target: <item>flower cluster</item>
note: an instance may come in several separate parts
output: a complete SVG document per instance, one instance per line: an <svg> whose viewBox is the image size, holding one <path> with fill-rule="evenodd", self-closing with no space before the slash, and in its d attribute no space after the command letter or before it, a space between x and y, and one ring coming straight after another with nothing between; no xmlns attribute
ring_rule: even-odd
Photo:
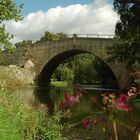
<svg viewBox="0 0 140 140"><path fill-rule="evenodd" d="M131 87L131 89L130 87L127 93L128 94L122 94L118 97L114 103L114 104L117 109L122 110L127 112L131 111L132 108L131 107L129 103L129 99L134 96L137 92L137 88L133 87Z"/></svg>
<svg viewBox="0 0 140 140"><path fill-rule="evenodd" d="M104 106L108 107L112 107L112 105L115 101L115 97L114 93L111 93L107 94L109 93L105 93L103 94L102 95L102 101Z"/></svg>
<svg viewBox="0 0 140 140"><path fill-rule="evenodd" d="M124 94L122 93L117 99L113 93L107 94L108 93L102 94L103 98L102 99L104 106L105 107L108 109L111 108L111 109L113 108L118 110L122 110L128 112L132 109L129 103L129 101L130 97L134 96L136 94L137 90L135 87L130 87L127 93L128 94Z"/></svg>
<svg viewBox="0 0 140 140"><path fill-rule="evenodd" d="M127 93L129 97L130 97L136 94L137 90L137 88L133 87L131 87L128 91Z"/></svg>
<svg viewBox="0 0 140 140"><path fill-rule="evenodd" d="M132 110L132 108L129 103L131 99L138 91L135 87L130 87L127 93L121 93L119 97L116 97L114 93L106 93L102 94L102 104L104 115L107 111L108 114L110 114L109 112L113 113L113 114L117 111L115 110L119 110L123 111L128 112ZM59 105L59 109L67 109L64 111L68 111L68 114L70 114L72 113L70 109L71 109L72 106L80 102L80 96L81 98L83 92L80 91L82 90L78 88L75 92L75 95L71 95L67 93L64 93L64 99ZM105 120L103 117L103 119L99 118L102 120L93 119L89 116L82 120L82 126L86 129L92 128L90 127L94 124L96 124L102 122L106 121ZM96 112L95 113L96 115ZM71 118L71 115L70 116Z"/></svg>
<svg viewBox="0 0 140 140"><path fill-rule="evenodd" d="M122 110L127 112L131 110L131 106L130 106L128 101L129 97L127 95L121 94L119 97L119 99L118 97L114 103L114 105L117 109Z"/></svg>
<svg viewBox="0 0 140 140"><path fill-rule="evenodd" d="M59 108L62 109L68 108L72 106L76 103L79 103L80 101L80 97L78 95L74 96L70 95L67 93L65 93L64 96L64 101L60 103Z"/></svg>

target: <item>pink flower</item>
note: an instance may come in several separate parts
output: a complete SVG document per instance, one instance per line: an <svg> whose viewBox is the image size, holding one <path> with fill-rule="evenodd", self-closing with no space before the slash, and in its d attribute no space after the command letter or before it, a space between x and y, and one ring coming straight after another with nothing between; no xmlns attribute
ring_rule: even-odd
<svg viewBox="0 0 140 140"><path fill-rule="evenodd" d="M75 97L67 94L66 92L64 95L64 104L68 107L72 106L73 104L74 106L75 101Z"/></svg>
<svg viewBox="0 0 140 140"><path fill-rule="evenodd" d="M134 95L136 95L134 94L138 91L137 90L135 87L131 87L128 91L127 93L129 97L130 97Z"/></svg>
<svg viewBox="0 0 140 140"><path fill-rule="evenodd" d="M133 92L129 91L127 93L129 97L133 96L135 94Z"/></svg>
<svg viewBox="0 0 140 140"><path fill-rule="evenodd" d="M126 103L128 100L128 96L123 94L122 93L118 99L121 103L122 102Z"/></svg>
<svg viewBox="0 0 140 140"><path fill-rule="evenodd" d="M80 101L80 100L78 95L74 96L68 95L70 94L65 93L64 96L64 101L60 103L59 108L60 109L64 109L66 107L70 107L74 105L75 103L79 103Z"/></svg>
<svg viewBox="0 0 140 140"><path fill-rule="evenodd" d="M85 118L82 122L83 127L86 129L90 128L91 124L92 126L92 122L93 122L91 118Z"/></svg>
<svg viewBox="0 0 140 140"><path fill-rule="evenodd" d="M126 95L120 95L120 96L115 102L115 107L120 110L123 110L127 112L131 110L131 107L128 103L128 96Z"/></svg>

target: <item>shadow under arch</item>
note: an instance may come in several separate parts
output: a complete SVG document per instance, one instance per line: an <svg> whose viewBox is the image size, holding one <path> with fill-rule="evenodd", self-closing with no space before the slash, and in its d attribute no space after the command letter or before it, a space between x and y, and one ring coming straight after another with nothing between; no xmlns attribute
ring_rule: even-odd
<svg viewBox="0 0 140 140"><path fill-rule="evenodd" d="M57 55L50 60L45 66L41 72L38 76L36 80L37 84L37 88L35 89L34 93L37 99L38 98L40 101L40 103L46 104L48 107L49 112L52 113L53 113L54 105L49 93L50 89L50 87L49 86L51 77L55 70L58 66L60 64L65 60L68 59L68 58L78 54L89 53L87 54L91 54L93 53L81 50L68 50L70 51L66 51ZM114 77L117 82L118 86L118 90L119 89L119 85L117 79L111 69L107 64L106 62L106 64L111 73ZM92 54L101 60L105 63L105 62L94 54Z"/></svg>

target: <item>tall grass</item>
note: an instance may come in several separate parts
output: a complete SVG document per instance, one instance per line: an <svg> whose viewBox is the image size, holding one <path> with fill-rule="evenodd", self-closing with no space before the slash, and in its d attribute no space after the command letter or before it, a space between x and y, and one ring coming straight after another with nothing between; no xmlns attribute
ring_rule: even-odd
<svg viewBox="0 0 140 140"><path fill-rule="evenodd" d="M46 108L45 106L41 106L36 108L34 108L22 102L20 98L11 90L3 88L0 88L0 140L62 140L66 139L62 136L61 132L63 128L64 127L60 124L60 120L61 116L58 111L52 116L48 116L46 112Z"/></svg>

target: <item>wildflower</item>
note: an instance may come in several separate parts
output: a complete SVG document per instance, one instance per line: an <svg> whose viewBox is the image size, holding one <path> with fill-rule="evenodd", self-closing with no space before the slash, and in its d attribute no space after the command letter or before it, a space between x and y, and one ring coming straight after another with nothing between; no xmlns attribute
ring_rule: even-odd
<svg viewBox="0 0 140 140"><path fill-rule="evenodd" d="M128 96L126 95L122 95L124 94L120 95L121 96L117 99L121 102L126 103L128 100Z"/></svg>
<svg viewBox="0 0 140 140"><path fill-rule="evenodd" d="M120 96L115 102L115 107L120 110L123 110L127 112L131 110L131 107L128 103L128 96L126 95L120 95Z"/></svg>
<svg viewBox="0 0 140 140"><path fill-rule="evenodd" d="M73 104L74 106L75 100L75 96L68 95L66 92L64 95L64 104L68 107L72 106Z"/></svg>
<svg viewBox="0 0 140 140"><path fill-rule="evenodd" d="M83 127L86 129L90 128L92 124L92 122L93 122L91 118L85 118L82 122Z"/></svg>
<svg viewBox="0 0 140 140"><path fill-rule="evenodd" d="M129 89L127 93L129 97L134 96L132 95L136 95L135 94L137 91L138 90L134 87L133 87Z"/></svg>
<svg viewBox="0 0 140 140"><path fill-rule="evenodd" d="M74 96L72 96L67 93L65 93L64 96L64 101L60 103L59 108L60 109L64 109L64 108L73 106L75 103L79 103L80 101L79 96L78 95Z"/></svg>

